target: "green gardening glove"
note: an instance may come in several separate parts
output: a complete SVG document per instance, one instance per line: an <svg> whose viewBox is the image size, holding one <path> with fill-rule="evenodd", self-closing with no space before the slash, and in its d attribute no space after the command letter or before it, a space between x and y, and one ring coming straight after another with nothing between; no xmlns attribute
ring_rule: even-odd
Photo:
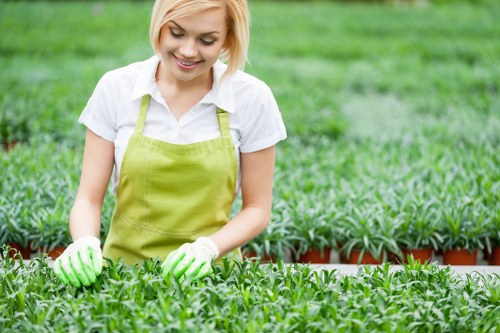
<svg viewBox="0 0 500 333"><path fill-rule="evenodd" d="M177 278L182 281L186 279L193 280L200 279L212 273L212 261L219 256L219 251L217 245L210 239L206 237L199 237L194 243L186 243L170 253L162 264L162 274L165 279L172 273Z"/></svg>
<svg viewBox="0 0 500 333"><path fill-rule="evenodd" d="M100 246L100 241L97 237L87 236L77 240L66 249L61 256L56 259L53 268L55 274L64 284L71 284L77 287L81 285L88 286L95 282L97 276L101 275L102 269L102 252Z"/></svg>

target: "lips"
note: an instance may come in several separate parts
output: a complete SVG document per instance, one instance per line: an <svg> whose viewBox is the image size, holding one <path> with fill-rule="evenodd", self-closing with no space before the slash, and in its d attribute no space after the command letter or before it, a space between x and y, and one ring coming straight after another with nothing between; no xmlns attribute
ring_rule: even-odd
<svg viewBox="0 0 500 333"><path fill-rule="evenodd" d="M173 55L174 58L179 66L184 69L191 69L195 68L198 64L202 62L203 61L189 61L183 60Z"/></svg>

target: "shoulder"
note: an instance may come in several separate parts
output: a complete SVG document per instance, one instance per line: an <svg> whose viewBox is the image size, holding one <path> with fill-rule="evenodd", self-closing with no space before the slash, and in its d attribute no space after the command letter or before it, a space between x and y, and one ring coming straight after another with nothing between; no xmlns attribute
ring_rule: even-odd
<svg viewBox="0 0 500 333"><path fill-rule="evenodd" d="M251 99L253 100L258 99L267 99L272 97L272 92L269 86L263 81L256 77L252 75L242 71L238 71L231 77L232 81L234 95L238 98Z"/></svg>
<svg viewBox="0 0 500 333"><path fill-rule="evenodd" d="M279 110L274 96L270 87L265 82L250 74L240 71L234 74L233 91L235 110L236 113L240 113L244 118L247 121L256 117L260 117L264 114L272 114Z"/></svg>

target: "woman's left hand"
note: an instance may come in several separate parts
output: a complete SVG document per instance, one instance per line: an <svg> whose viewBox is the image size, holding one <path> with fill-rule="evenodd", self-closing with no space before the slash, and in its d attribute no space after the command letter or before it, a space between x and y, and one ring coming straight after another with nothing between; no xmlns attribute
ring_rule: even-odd
<svg viewBox="0 0 500 333"><path fill-rule="evenodd" d="M162 264L162 274L165 279L172 273L177 278L182 280L186 279L193 280L199 279L209 275L212 271L211 265L214 259L219 256L219 251L217 245L210 239L206 237L199 237L194 243L185 243L176 250L170 253Z"/></svg>

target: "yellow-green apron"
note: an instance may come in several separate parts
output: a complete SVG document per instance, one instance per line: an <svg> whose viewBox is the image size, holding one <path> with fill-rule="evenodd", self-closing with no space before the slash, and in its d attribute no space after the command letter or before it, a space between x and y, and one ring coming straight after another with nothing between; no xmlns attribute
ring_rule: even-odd
<svg viewBox="0 0 500 333"><path fill-rule="evenodd" d="M121 256L126 263L132 264L145 259L158 257L163 261L169 253L185 243L195 241L198 237L211 235L221 228L229 221L231 208L235 195L235 190L238 173L238 164L234 146L230 133L228 112L218 109L217 114L221 134L219 138L197 143L181 145L169 143L144 136L143 132L150 95L145 95L142 100L135 130L129 141L122 163L117 192L117 201L109 232L103 250L103 256L117 261ZM240 248L225 255L231 259L241 258Z"/></svg>

